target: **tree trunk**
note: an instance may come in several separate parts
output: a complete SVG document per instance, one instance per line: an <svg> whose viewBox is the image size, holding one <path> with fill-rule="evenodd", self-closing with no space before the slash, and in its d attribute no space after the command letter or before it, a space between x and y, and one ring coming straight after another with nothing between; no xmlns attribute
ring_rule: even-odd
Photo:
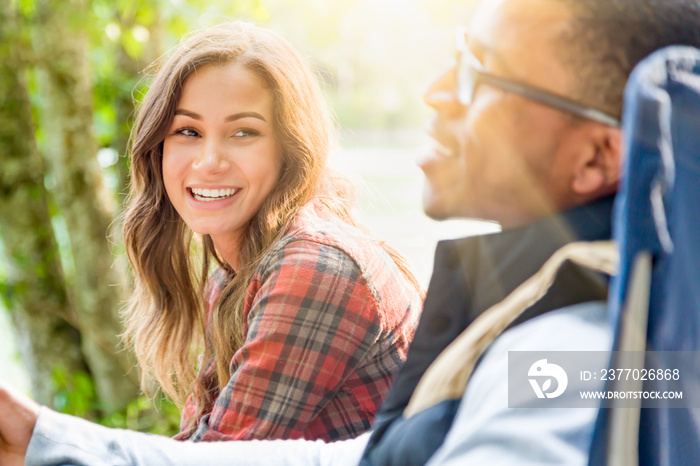
<svg viewBox="0 0 700 466"><path fill-rule="evenodd" d="M9 3L3 0L0 9L0 167L0 232L8 258L6 283L0 283L0 291L11 314L12 321L18 334L19 349L31 380L34 398L39 402L54 407L56 370L62 372L61 377L69 377L87 369L80 347L80 334L77 328L68 322L73 320L60 262L57 244L54 237L43 178L44 168L35 143L30 106L23 77L23 70L18 58L21 51Z"/></svg>
<svg viewBox="0 0 700 466"><path fill-rule="evenodd" d="M72 289L83 341L83 350L94 378L97 393L106 411L113 411L124 407L137 396L136 375L131 358L119 349L118 335L121 330L117 314L122 303L124 278L112 266L115 260L106 237L112 221L110 206L112 197L105 190L96 157L97 146L93 131L92 92L87 56L88 45L84 22L87 16L84 1L37 1L39 32L35 34L37 50L42 64L41 81L45 105L41 119L46 138L45 153L56 181L55 198L66 221L75 267L75 275Z"/></svg>

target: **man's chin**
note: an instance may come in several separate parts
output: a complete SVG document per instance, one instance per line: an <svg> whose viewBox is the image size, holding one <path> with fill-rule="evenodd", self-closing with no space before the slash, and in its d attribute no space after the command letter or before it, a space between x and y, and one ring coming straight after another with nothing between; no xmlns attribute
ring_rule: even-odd
<svg viewBox="0 0 700 466"><path fill-rule="evenodd" d="M453 212L448 208L444 205L438 203L432 202L428 202L424 200L423 207L425 215L433 220L440 221L449 219L455 217L455 212Z"/></svg>
<svg viewBox="0 0 700 466"><path fill-rule="evenodd" d="M467 203L461 204L441 202L443 203L433 202L428 202L424 198L423 206L424 214L433 220L440 221L454 219L469 219L491 221L499 221L483 215L483 212L477 209L471 208Z"/></svg>
<svg viewBox="0 0 700 466"><path fill-rule="evenodd" d="M466 218L465 210L472 210L468 201L469 196L459 197L457 194L457 189L445 189L439 190L434 188L429 182L424 187L422 198L422 204L424 212L429 218L439 221L457 218Z"/></svg>

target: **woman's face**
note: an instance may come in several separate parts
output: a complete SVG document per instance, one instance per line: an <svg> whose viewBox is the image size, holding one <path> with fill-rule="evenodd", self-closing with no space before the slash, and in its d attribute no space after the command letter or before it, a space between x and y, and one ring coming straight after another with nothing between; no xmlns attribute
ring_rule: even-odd
<svg viewBox="0 0 700 466"><path fill-rule="evenodd" d="M185 81L174 119L164 141L162 166L164 183L168 197L183 220L195 233L210 234L218 250L223 253L238 248L239 240L247 224L257 212L279 178L281 163L281 150L273 123L273 93L258 76L247 68L234 63L221 66L209 65L197 70Z"/></svg>

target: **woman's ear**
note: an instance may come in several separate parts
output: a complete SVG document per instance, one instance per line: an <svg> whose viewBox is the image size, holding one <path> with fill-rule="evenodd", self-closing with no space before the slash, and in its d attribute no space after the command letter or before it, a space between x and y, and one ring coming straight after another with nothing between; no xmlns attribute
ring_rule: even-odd
<svg viewBox="0 0 700 466"><path fill-rule="evenodd" d="M576 164L571 189L580 196L599 195L614 192L620 177L622 150L622 133L620 129L597 124L591 124L589 147L581 152Z"/></svg>

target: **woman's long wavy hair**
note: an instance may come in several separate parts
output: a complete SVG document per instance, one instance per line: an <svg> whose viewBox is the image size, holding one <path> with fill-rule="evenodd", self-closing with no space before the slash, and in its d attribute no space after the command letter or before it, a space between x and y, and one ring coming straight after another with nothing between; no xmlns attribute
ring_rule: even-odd
<svg viewBox="0 0 700 466"><path fill-rule="evenodd" d="M198 417L230 379L229 363L244 341L242 316L248 283L260 261L282 235L299 209L313 199L319 199L343 221L357 225L351 214L350 185L343 179L331 174L325 166L333 137L333 127L314 76L299 54L288 42L269 30L242 22L231 22L212 27L182 42L160 68L138 111L138 117L131 141L131 182L124 222L124 238L128 257L134 272L134 292L125 310L125 340L134 350L142 370L142 385L153 379L179 406L183 406L188 394L193 393ZM186 78L203 66L219 66L232 63L242 65L256 73L274 94L274 126L282 151L282 166L278 182L248 225L239 250L240 269L234 272L219 256L210 237L206 234L199 242L181 219L167 197L162 176L162 158L163 142L172 121ZM215 261L229 273L231 280L216 303L205 327L204 291L211 261ZM384 244L401 271L420 292L421 287L400 255ZM211 366L218 386L208 383L203 374ZM202 359L196 364L196 355L203 351Z"/></svg>

